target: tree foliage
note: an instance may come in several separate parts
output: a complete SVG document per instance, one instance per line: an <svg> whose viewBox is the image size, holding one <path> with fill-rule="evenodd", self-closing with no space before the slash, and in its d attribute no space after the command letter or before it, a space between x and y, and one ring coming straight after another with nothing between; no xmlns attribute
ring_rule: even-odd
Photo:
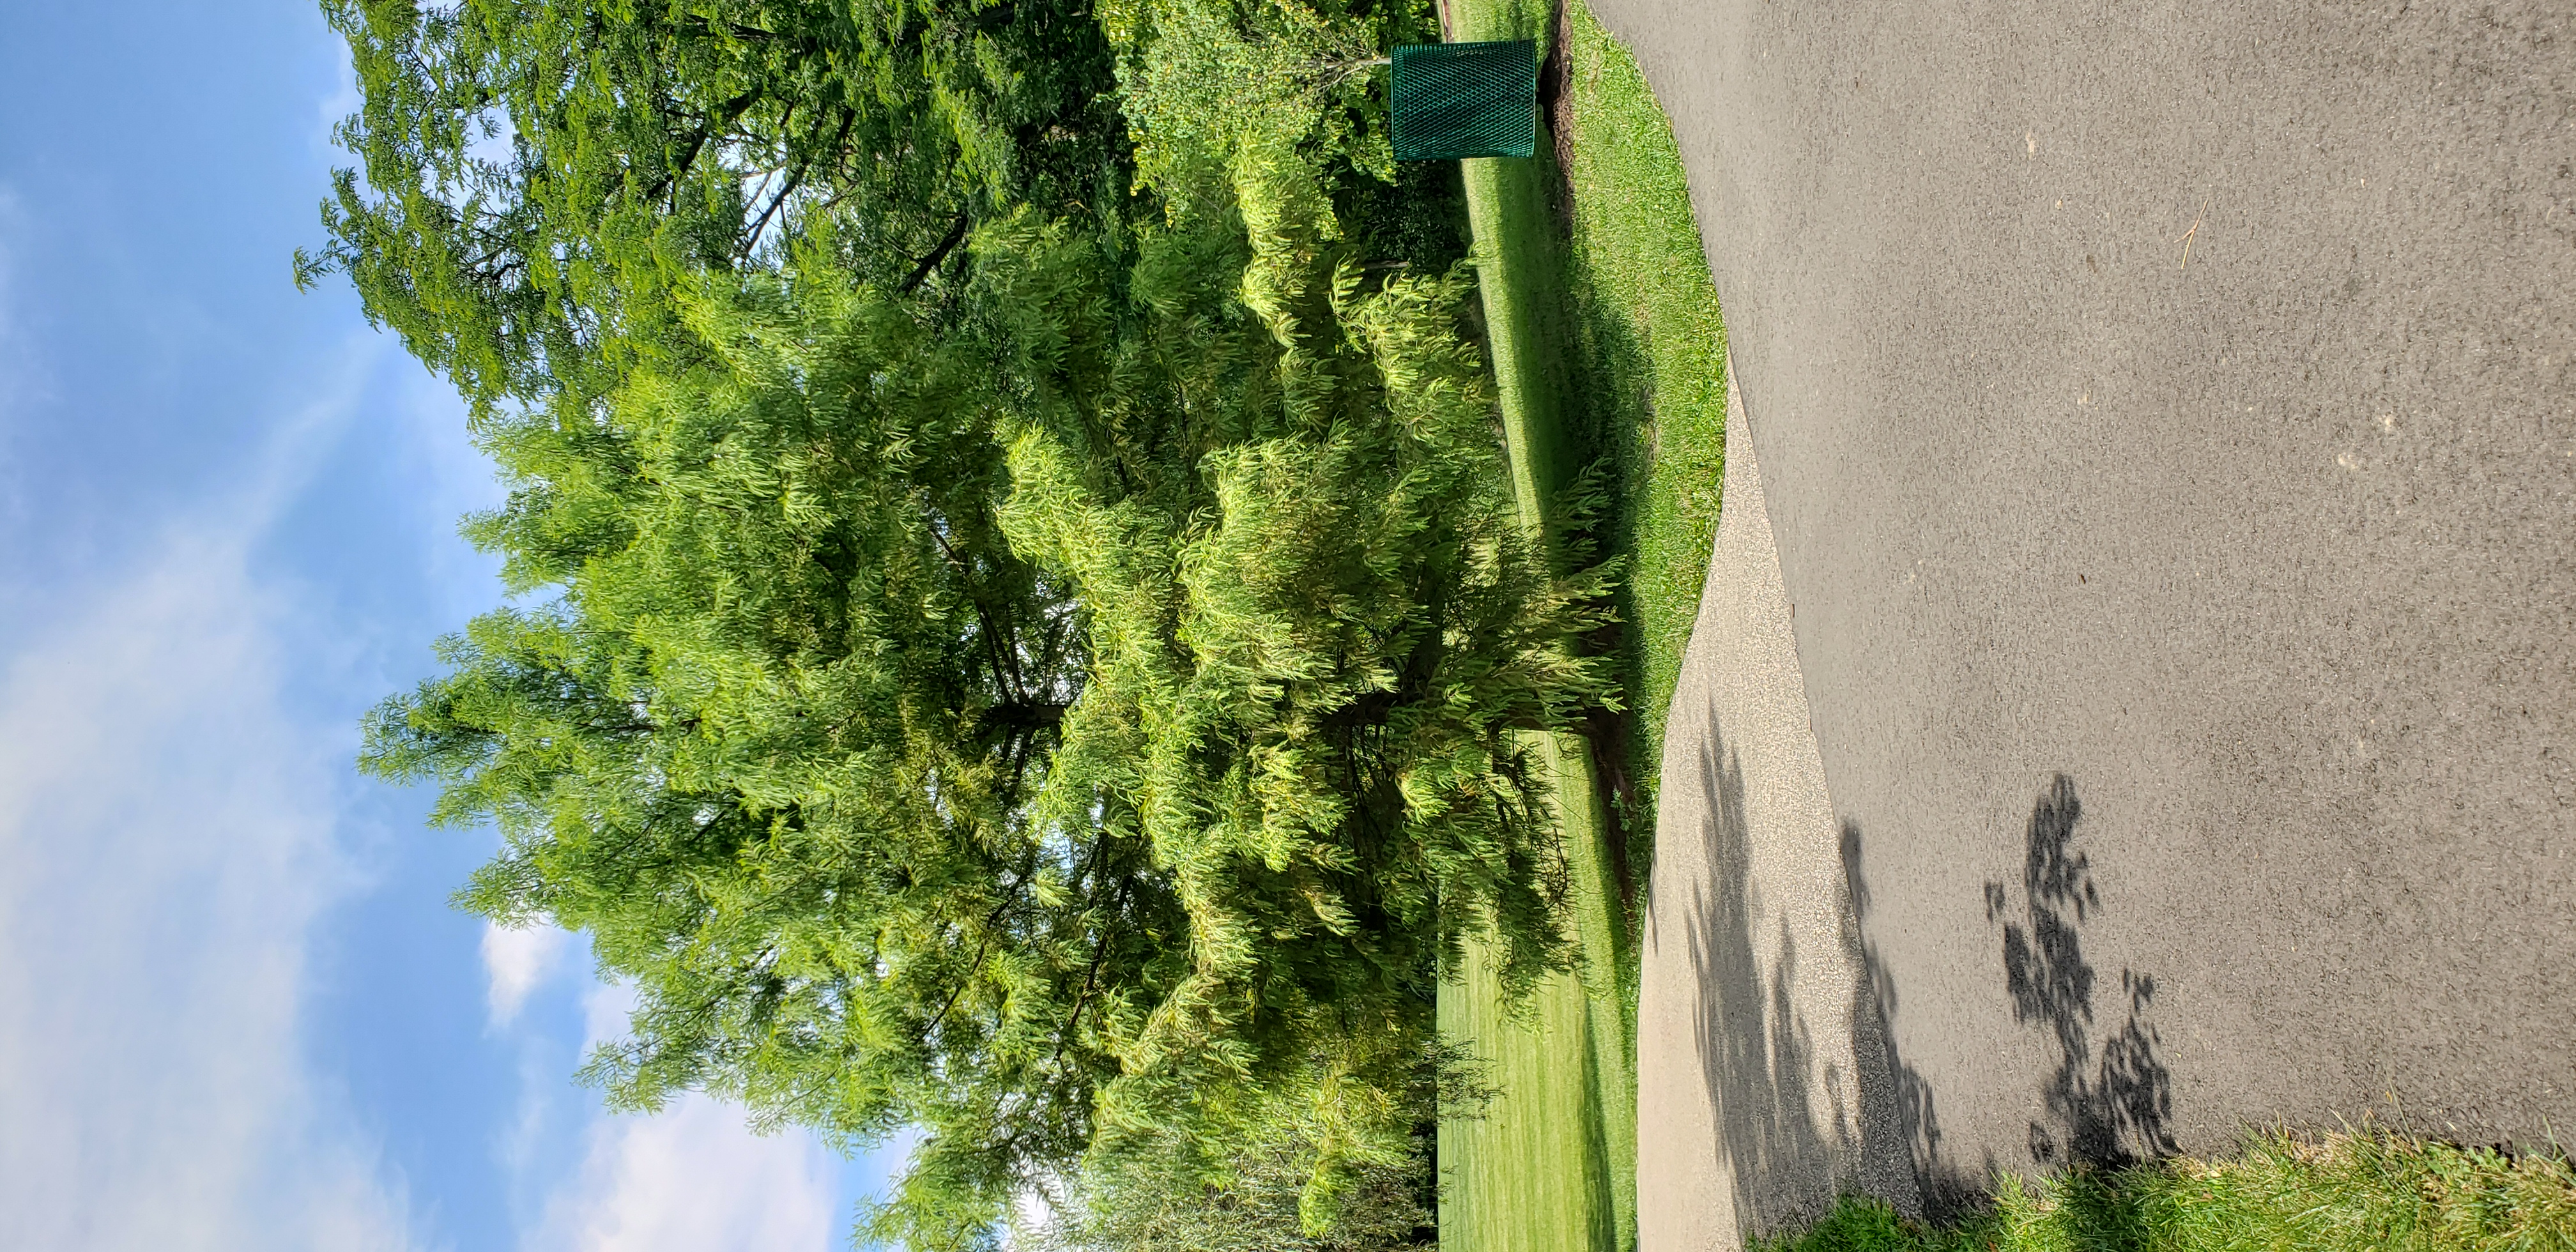
<svg viewBox="0 0 2576 1252"><path fill-rule="evenodd" d="M779 262L809 211L828 209L849 268L890 285L919 286L978 221L1013 205L1115 207L1125 188L1127 153L1107 45L1083 0L646 0L604 5L568 0L322 0L351 49L363 105L337 131L362 167L339 172L323 212L331 243L317 256L298 256L299 279L345 270L375 317L476 400L602 390L678 331L670 291L687 274Z"/></svg>
<svg viewBox="0 0 2576 1252"><path fill-rule="evenodd" d="M1103 1095L1108 1129L1232 1118L1231 1093L1293 1084L1316 1061L1349 1080L1350 1135L1372 1124L1361 1090L1392 1090L1424 1039L1436 970L1467 931L1499 918L1509 976L1522 983L1563 962L1555 850L1520 732L1562 726L1604 687L1599 670L1565 651L1564 638L1592 624L1599 576L1553 580L1509 508L1480 361L1454 325L1461 280L1397 280L1366 293L1349 263L1285 248L1265 266L1257 233L1235 306L1172 322L1163 310L1190 310L1163 281L1215 295L1202 249L1166 261L1156 240L1135 269L1143 323L1097 385L1038 390L1015 416L1005 533L1078 594L1088 612L1091 669L1039 807L1050 821L1088 810L1134 824L1190 917L1190 970L1141 1016L1115 1023L1122 1075ZM1154 446L1208 450L1166 462L1165 473L1117 472L1132 448L1102 433L1160 427ZM1018 310L1087 306L1061 298L1008 300ZM1130 392L1119 378L1158 379Z"/></svg>
<svg viewBox="0 0 2576 1252"><path fill-rule="evenodd" d="M1069 1171L1177 1168L1172 1148L1274 1137L1319 1231L1416 1153L1435 980L1467 934L1490 928L1514 984L1565 964L1561 867L1527 739L1613 698L1605 672L1566 644L1599 623L1606 570L1552 571L1510 504L1483 360L1461 323L1467 272L1390 274L1348 188L1375 161L1369 90L1343 68L1394 20L1275 4L1141 2L1098 23L1072 5L462 4L331 4L358 55L365 108L342 131L366 162L325 210L333 250L376 314L479 403L478 431L512 493L468 533L502 558L516 601L441 646L447 671L369 718L365 765L386 777L438 781L443 822L498 825L506 845L459 899L504 924L550 921L587 932L604 970L637 988L631 1032L587 1069L626 1108L702 1089L858 1144L917 1126L922 1146L866 1232L917 1247L963 1247L990 1230L1014 1192Z"/></svg>
<svg viewBox="0 0 2576 1252"><path fill-rule="evenodd" d="M1016 1218L1012 1246L1038 1252L1413 1252L1436 1245L1435 1116L1436 1057L1420 1068L1425 1079L1405 1099L1420 1113L1409 1134L1342 1168L1327 1212L1311 1202L1313 1163L1320 1148L1312 1115L1287 1101L1221 1145L1172 1135L1159 1138L1146 1149L1099 1155L1046 1191L1043 1205Z"/></svg>
<svg viewBox="0 0 2576 1252"><path fill-rule="evenodd" d="M1134 983L1182 923L1132 844L1097 838L1074 850L1037 839L1023 814L1083 669L1075 609L1002 544L990 503L1004 467L974 395L972 356L931 339L911 312L867 290L708 283L679 302L706 360L683 371L639 371L614 394L599 429L517 426L491 445L520 491L473 531L508 556L514 582L563 590L550 607L490 614L445 648L450 670L370 721L368 764L387 775L441 779L443 820L499 823L508 845L462 894L466 905L506 923L545 918L589 933L602 967L640 990L631 1039L599 1054L590 1068L619 1104L645 1109L693 1087L741 1100L767 1123L794 1121L864 1140L916 1122L934 1131L921 1167L948 1192L990 1197L1027 1163L1078 1153L1089 1138L1091 1086L1111 1060L1066 1027L1088 988Z"/></svg>

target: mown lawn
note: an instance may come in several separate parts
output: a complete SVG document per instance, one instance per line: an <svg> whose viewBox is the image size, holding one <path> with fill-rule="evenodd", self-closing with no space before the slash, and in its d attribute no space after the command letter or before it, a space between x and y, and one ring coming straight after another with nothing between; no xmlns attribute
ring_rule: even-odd
<svg viewBox="0 0 2576 1252"><path fill-rule="evenodd" d="M1584 965L1581 977L1554 980L1517 1012L1502 1004L1480 951L1441 992L1441 1032L1485 1059L1497 1097L1479 1117L1442 1123L1441 1242L1454 1252L1623 1251L1635 1247L1635 1019L1637 972L1631 916L1651 860L1652 805L1662 723L1694 614L1716 521L1723 441L1723 335L1670 129L1630 57L1578 6L1569 16L1568 168L1552 159L1467 161L1462 168L1517 497L1534 528L1561 526L1573 486L1595 465L1608 499L1594 539L1630 565L1617 648L1634 721L1599 763L1577 737L1539 745L1556 771ZM1452 39L1549 38L1550 8L1532 0L1458 0L1450 6Z"/></svg>
<svg viewBox="0 0 2576 1252"><path fill-rule="evenodd" d="M1581 839L1602 829L1581 757L1545 743L1541 756L1563 771L1558 775L1587 976L1552 978L1524 1006L1506 1007L1482 948L1471 945L1464 970L1441 989L1437 1015L1444 1040L1468 1047L1486 1066L1483 1078L1498 1094L1476 1117L1443 1119L1439 1133L1441 1243L1445 1252L1574 1249L1614 1252L1634 1247L1636 1149L1632 1014L1624 1011L1614 980L1596 975L1621 945L1599 858Z"/></svg>

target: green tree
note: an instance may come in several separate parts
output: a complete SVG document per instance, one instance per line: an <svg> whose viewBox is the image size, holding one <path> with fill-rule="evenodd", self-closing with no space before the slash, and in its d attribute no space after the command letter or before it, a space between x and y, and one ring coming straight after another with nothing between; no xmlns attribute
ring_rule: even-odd
<svg viewBox="0 0 2576 1252"><path fill-rule="evenodd" d="M1510 519L1477 358L1454 328L1458 281L1400 281L1363 293L1351 268L1317 300L1278 291L1263 299L1325 318L1305 340L1246 304L1240 230L1148 231L1124 264L1078 230L1016 218L977 235L970 311L952 326L918 300L855 283L701 282L677 301L698 348L685 368L635 370L590 423L518 423L491 443L519 490L473 529L523 590L562 588L552 607L491 614L446 648L451 671L371 719L367 763L385 776L443 781L442 819L500 824L508 845L462 898L505 923L544 917L590 933L604 968L638 985L632 1039L601 1053L590 1072L632 1108L696 1087L860 1141L911 1123L928 1132L908 1180L875 1222L878 1235L938 1248L991 1221L1014 1188L1085 1153L1248 1125L1284 1095L1307 1101L1324 1191L1412 1129L1399 1094L1427 1037L1441 949L1496 922L1525 976L1562 961L1553 839L1516 732L1561 725L1602 683L1561 641L1591 621L1590 584L1550 578Z"/></svg>
<svg viewBox="0 0 2576 1252"><path fill-rule="evenodd" d="M1427 1104L1412 1136L1389 1151L1347 1167L1329 1220L1310 1224L1303 1209L1318 1147L1311 1129L1293 1108L1256 1121L1244 1136L1218 1144L1166 1135L1145 1149L1097 1157L1053 1187L1042 1212L1019 1219L1013 1246L1040 1252L1413 1252L1436 1245L1436 1193L1433 1185L1436 1127Z"/></svg>
<svg viewBox="0 0 2576 1252"><path fill-rule="evenodd" d="M1435 982L1468 933L1491 929L1510 983L1565 965L1561 867L1528 740L1614 698L1604 671L1566 646L1599 623L1607 569L1550 570L1510 504L1483 362L1460 322L1468 276L1377 269L1340 180L1367 164L1367 87L1344 72L1358 19L1273 6L1198 26L1184 4L1109 34L1043 5L621 7L486 3L333 7L358 52L366 108L344 131L367 171L342 176L323 267L348 270L375 313L466 391L513 494L470 526L522 599L442 645L448 672L372 715L364 764L387 777L438 781L442 821L497 824L506 844L459 898L505 924L547 919L589 933L604 971L637 987L631 1031L585 1071L626 1108L699 1088L856 1143L920 1127L912 1168L866 1228L883 1241L952 1249L988 1236L1013 1193L1089 1163L1111 1171L1289 1126L1304 1222L1325 1231L1415 1150ZM1148 152L1130 215L1124 130L1102 102L1113 43ZM1205 106L1264 115L1175 123L1194 84L1262 65L1269 76Z"/></svg>
<svg viewBox="0 0 2576 1252"><path fill-rule="evenodd" d="M1200 243L1183 230L1147 241L1132 272L1138 323L1059 386L1034 386L1012 417L1012 491L1001 518L1013 546L1063 578L1089 611L1091 670L1040 804L1043 811L1130 809L1190 919L1188 973L1139 1018L1113 1022L1122 1074L1103 1091L1101 1144L1114 1152L1128 1130L1188 1125L1218 1136L1241 1133L1267 1093L1296 1090L1315 1098L1321 1187L1409 1123L1391 1100L1428 1035L1437 972L1471 930L1494 928L1508 981L1522 988L1564 962L1561 862L1525 738L1609 697L1601 669L1568 653L1565 640L1597 624L1606 568L1551 579L1508 501L1483 363L1457 324L1465 278L1394 279L1373 290L1327 234L1330 210L1304 167L1246 168L1239 226L1206 230ZM997 303L1035 320L1060 307L1100 307L1041 289ZM1036 276L1081 269L1041 265L1042 243L1010 252ZM1243 273L1220 307L1208 274ZM1033 327L1012 341L1051 341Z"/></svg>
<svg viewBox="0 0 2576 1252"><path fill-rule="evenodd" d="M470 908L507 923L543 917L589 933L603 969L638 986L632 1037L591 1062L616 1104L647 1109L688 1088L743 1101L762 1123L799 1122L862 1141L911 1123L930 1132L906 1199L887 1214L888 1232L947 1247L1037 1162L1068 1159L1089 1142L1092 1088L1116 1062L1067 1022L1104 989L1139 985L1185 925L1136 843L1102 828L1075 847L1025 816L1085 667L1077 609L1001 542L992 505L1004 471L976 354L935 338L913 304L848 284L708 281L677 301L698 349L687 368L636 370L592 424L517 423L491 444L518 491L472 529L522 589L561 588L552 606L490 614L444 648L450 671L371 719L366 764L383 774L442 781L442 820L499 823L507 845L460 896Z"/></svg>
<svg viewBox="0 0 2576 1252"><path fill-rule="evenodd" d="M1107 45L1084 0L738 0L653 0L607 6L564 0L324 0L325 13L351 46L363 104L337 131L363 168L340 171L324 213L330 244L297 262L300 281L336 269L353 278L370 314L477 401L606 391L627 367L677 338L671 289L689 274L780 263L810 214L831 215L842 267L890 286L917 286L938 272L975 222L1019 203L1113 213L1125 193L1127 150Z"/></svg>

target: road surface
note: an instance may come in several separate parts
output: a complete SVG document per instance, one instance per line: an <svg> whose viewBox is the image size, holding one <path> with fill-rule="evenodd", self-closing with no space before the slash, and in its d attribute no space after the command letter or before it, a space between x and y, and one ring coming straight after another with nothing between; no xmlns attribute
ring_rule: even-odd
<svg viewBox="0 0 2576 1252"><path fill-rule="evenodd" d="M1768 542L1711 586L1775 560L1794 696L1729 695L1710 667L1773 665L1706 645L1670 723L1641 1052L1641 1228L1648 1249L1727 1245L1857 1184L1935 1213L2003 1170L2226 1148L2245 1126L2374 1117L2472 1142L2532 1142L2576 1123L2576 10L2561 4L1790 4L1767 0L1595 0L1595 13L1630 44L1674 121L1726 321ZM1799 697L1812 747L1769 743ZM1780 782L1810 750L1820 777Z"/></svg>

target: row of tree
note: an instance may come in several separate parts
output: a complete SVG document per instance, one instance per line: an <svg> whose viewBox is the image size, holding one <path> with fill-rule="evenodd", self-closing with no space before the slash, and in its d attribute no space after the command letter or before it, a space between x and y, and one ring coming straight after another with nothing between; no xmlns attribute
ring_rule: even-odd
<svg viewBox="0 0 2576 1252"><path fill-rule="evenodd" d="M1453 211L1388 160L1381 94L1359 66L1385 44L1424 35L1423 12L1271 0L632 0L327 0L353 51L364 102L340 133L358 159L324 207L329 243L298 274L346 273L373 316L458 386L512 493L468 533L503 558L513 601L441 645L445 672L371 716L364 764L389 778L436 780L442 821L499 826L506 844L460 896L488 918L586 931L603 969L637 987L632 1031L587 1070L625 1108L701 1089L858 1144L915 1126L922 1146L862 1234L923 1249L972 1246L1031 1191L1084 1197L1209 1186L1222 1196L1289 1170L1308 1234L1419 1227L1386 1179L1420 1174L1431 1094L1457 1077L1432 1037L1433 986L1467 935L1490 932L1517 983L1564 965L1561 868L1527 740L1612 701L1606 672L1565 645L1600 622L1604 571L1551 568L1509 502L1483 359L1466 327ZM1070 1221L1059 1237L1134 1245L1113 1225Z"/></svg>

